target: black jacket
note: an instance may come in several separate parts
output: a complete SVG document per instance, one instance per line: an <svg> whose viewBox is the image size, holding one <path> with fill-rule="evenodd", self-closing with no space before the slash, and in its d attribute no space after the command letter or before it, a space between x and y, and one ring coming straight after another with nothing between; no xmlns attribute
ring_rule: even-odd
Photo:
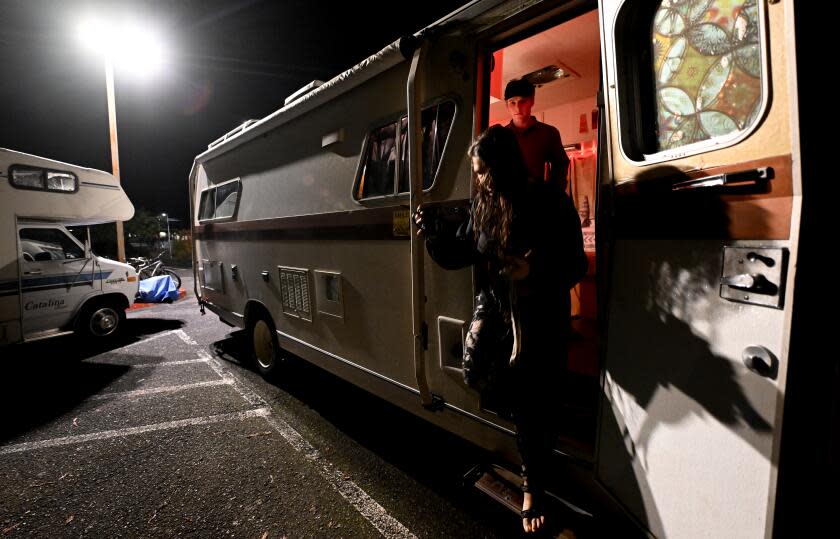
<svg viewBox="0 0 840 539"><path fill-rule="evenodd" d="M539 183L529 185L522 200L514 206L514 214L511 229L511 246L507 254L521 256L530 250L530 272L526 278L516 283L519 308L523 315L523 322L527 325L546 323L563 329L567 328L570 311L569 289L582 279L587 269L587 259L584 251L579 217L569 197L556 185ZM436 263L447 269L458 269L473 264L478 265L477 278L480 289L491 293L504 304L508 294L508 284L498 273L502 266L491 238L482 231L475 237L472 224L473 210L468 218L457 227L443 228L443 232L426 238L427 250Z"/></svg>

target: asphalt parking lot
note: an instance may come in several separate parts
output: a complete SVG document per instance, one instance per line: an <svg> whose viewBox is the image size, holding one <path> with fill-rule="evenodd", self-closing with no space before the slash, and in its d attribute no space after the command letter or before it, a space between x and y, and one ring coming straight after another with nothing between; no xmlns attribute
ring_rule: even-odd
<svg viewBox="0 0 840 539"><path fill-rule="evenodd" d="M0 446L0 537L160 537L183 536L210 537L518 537L519 519L459 480L483 456L476 448L304 362L291 360L278 384L265 383L244 361L243 333L223 325L214 315L200 316L188 276L183 279L189 296L175 303L131 311L122 340L98 349L69 336L27 344L5 351L0 373L4 417Z"/></svg>

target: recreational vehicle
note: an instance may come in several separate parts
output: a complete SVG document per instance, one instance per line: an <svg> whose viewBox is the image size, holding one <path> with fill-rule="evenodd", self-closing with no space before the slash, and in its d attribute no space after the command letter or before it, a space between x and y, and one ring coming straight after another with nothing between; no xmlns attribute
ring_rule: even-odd
<svg viewBox="0 0 840 539"><path fill-rule="evenodd" d="M403 38L325 83L314 82L289 98L278 111L222 136L196 157L190 177L196 292L201 304L229 324L247 330L259 371L274 375L284 352L297 355L515 463L514 427L464 384L461 368L462 341L473 310L475 270L445 271L428 258L408 218L421 202L446 220L470 205L471 180L466 151L473 137L492 124L508 124L502 88L512 79L527 78L537 85L534 115L559 129L571 161L567 190L579 211L590 272L571 292L574 330L565 376L556 387L565 403L556 413L563 428L555 449L557 484L584 506L625 516L641 532L659 537L766 537L779 533L794 492L803 453L803 438L782 438L782 417L793 411L793 396L812 392L787 386L799 364L826 370L796 354L802 322L803 282L797 272L803 229L802 195L805 179L799 124L798 27L792 0L684 0L516 1L482 0L470 3L414 35Z"/></svg>
<svg viewBox="0 0 840 539"><path fill-rule="evenodd" d="M0 289L0 345L39 339L78 331L92 338L106 338L118 332L125 317L125 310L133 303L138 287L136 271L129 265L97 256L91 252L89 236L82 243L66 226L87 225L131 219L135 209L114 176L107 173L0 148Z"/></svg>

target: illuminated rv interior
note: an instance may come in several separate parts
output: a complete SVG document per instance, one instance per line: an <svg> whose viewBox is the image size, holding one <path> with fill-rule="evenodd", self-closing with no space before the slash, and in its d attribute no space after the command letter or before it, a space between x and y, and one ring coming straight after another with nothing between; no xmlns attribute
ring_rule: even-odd
<svg viewBox="0 0 840 539"><path fill-rule="evenodd" d="M592 11L498 50L494 51L490 81L489 125L500 124L506 125L510 120L503 97L505 85L508 81L528 75L539 76L544 83L537 85L533 114L537 119L558 129L571 162L567 190L580 214L585 248L590 263L586 278L571 291L574 336L569 347L567 378L559 387L565 408L560 412L562 449L590 457L594 454L595 423L599 378L596 294L595 226L598 117L596 98L600 81L600 44L598 11Z"/></svg>

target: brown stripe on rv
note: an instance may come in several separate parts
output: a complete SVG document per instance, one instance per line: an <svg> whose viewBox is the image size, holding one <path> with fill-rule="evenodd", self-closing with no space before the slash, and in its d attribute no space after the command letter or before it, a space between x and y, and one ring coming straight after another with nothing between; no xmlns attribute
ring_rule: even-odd
<svg viewBox="0 0 840 539"><path fill-rule="evenodd" d="M408 240L408 236L394 234L393 223L395 212L408 210L408 206L397 206L378 208L370 208L314 215L284 217L237 222L210 223L194 227L196 239L254 240L258 239L281 240Z"/></svg>
<svg viewBox="0 0 840 539"><path fill-rule="evenodd" d="M615 231L618 237L783 240L789 239L793 201L792 162L790 154L731 165L686 172L667 166L654 167L617 188L615 199ZM706 188L672 191L672 185L683 181L753 169L769 167L773 173L769 181L753 185Z"/></svg>

